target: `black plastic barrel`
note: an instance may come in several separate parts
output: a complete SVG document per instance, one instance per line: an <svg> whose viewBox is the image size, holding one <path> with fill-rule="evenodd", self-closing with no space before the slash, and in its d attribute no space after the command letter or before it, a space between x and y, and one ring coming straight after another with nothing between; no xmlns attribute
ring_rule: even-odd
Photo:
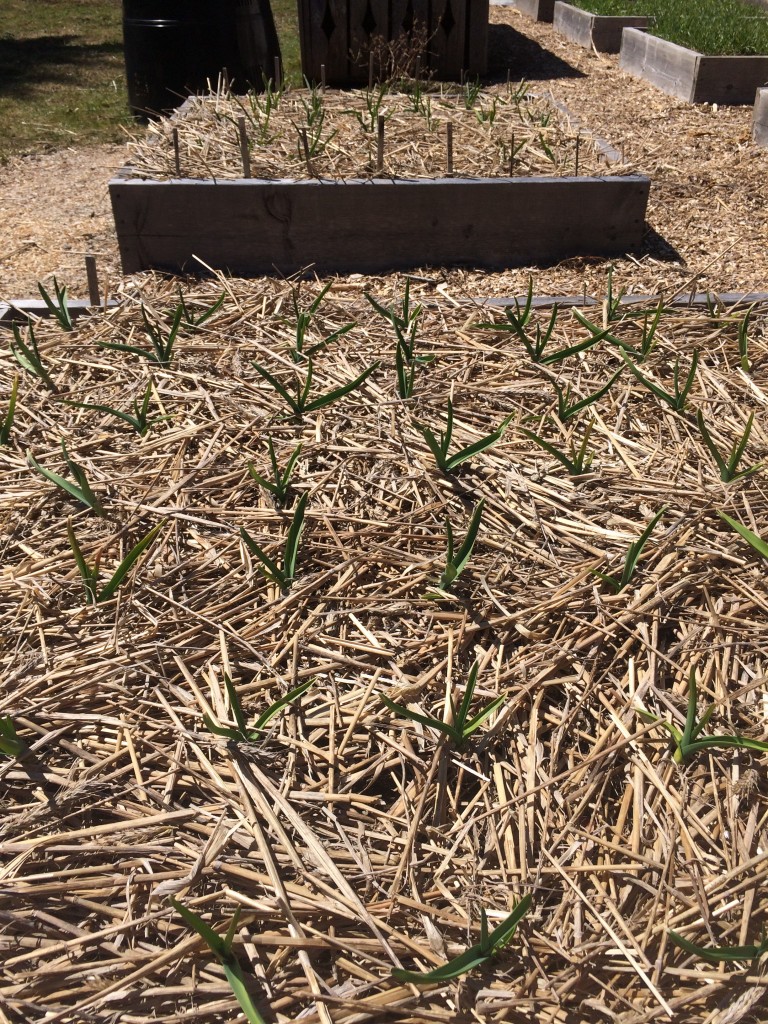
<svg viewBox="0 0 768 1024"><path fill-rule="evenodd" d="M180 105L188 95L206 91L208 81L215 87L220 74L225 68L234 90L261 89L265 78L274 78L275 58L280 56L279 44L269 0L123 0L124 49L129 99L134 114L140 118L155 117Z"/></svg>

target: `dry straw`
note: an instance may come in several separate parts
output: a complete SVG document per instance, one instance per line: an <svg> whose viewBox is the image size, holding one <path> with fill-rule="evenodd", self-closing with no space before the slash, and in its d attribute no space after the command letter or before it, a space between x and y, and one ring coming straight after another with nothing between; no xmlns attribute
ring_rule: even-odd
<svg viewBox="0 0 768 1024"><path fill-rule="evenodd" d="M606 174L606 166L598 149L576 134L565 116L542 98L529 93L525 82L514 88L495 87L487 89L410 82L407 92L385 83L371 89L332 93L306 89L239 97L222 92L190 98L178 112L153 124L129 143L130 165L135 175L159 180L182 177L222 180L249 177L264 179L355 179L375 177L434 178L449 175L488 177L543 175ZM621 165L617 173L629 173L630 165Z"/></svg>
<svg viewBox="0 0 768 1024"><path fill-rule="evenodd" d="M733 1021L765 991L746 964L708 964L670 942L669 928L703 947L756 942L766 918L764 755L754 751L710 750L676 765L665 733L635 709L681 725L694 665L702 705L715 703L710 731L766 739L765 559L716 513L721 511L768 539L768 504L762 472L723 484L697 427L694 410L703 409L712 439L723 451L755 411L745 462L765 459L766 309L753 309L749 375L741 369L737 333L744 312L664 311L643 372L662 382L701 352L687 412L676 413L629 373L567 423L557 421L553 379L577 398L592 393L623 365L616 346L600 343L551 367L537 365L510 333L474 327L492 316L459 291L412 281L412 302L422 304L418 351L435 356L417 374L411 399L398 397L392 326L366 299L397 309L403 281L335 281L307 329L307 346L338 335L313 355L317 388L329 392L382 361L359 389L299 420L289 420L254 361L287 384L305 372L295 360L296 311L310 307L320 283L220 281L184 286L184 300L192 317L226 292L221 308L197 328L181 326L170 365L151 366L159 422L143 436L105 411L60 403L32 373L20 377L13 431L3 447L2 681L0 716L23 744L0 762L3 814L0 826L0 1011L6 1020L174 1022L235 1020L240 1011L219 955L235 957L258 1012L268 1022L408 1022ZM145 358L101 343L144 347L146 322L169 326L178 302L176 284L148 277L115 311L95 314L67 335L49 321L35 330L59 396L122 410L146 387L150 370ZM533 903L510 944L463 978L429 987L392 979L392 970L429 973L476 945L530 895ZM440 427L449 395L454 403L454 444L466 448L513 416L502 438L447 477L438 472L416 423ZM68 541L69 516L88 566L98 559L105 579L158 521L167 522L109 600L87 603ZM279 556L298 496L307 495L303 536L290 592L265 580L239 540L242 527L269 556ZM447 723L477 662L471 715L504 698L459 751L433 730L385 708L381 698ZM478 500L484 511L471 559L448 596L426 599L445 559L445 520L463 537ZM60 437L101 501L106 517L98 520L28 466L26 448L54 472L63 469ZM214 736L204 722L235 725L226 691L231 679L247 722L312 678L315 682L277 712L254 742ZM594 457L589 474L573 477L522 430L565 448L589 421ZM614 571L657 509L667 510L643 548L632 581L616 595L594 573ZM250 475L270 473L268 437L281 467L301 443L285 508ZM232 943L212 946L172 908L171 897L222 935L240 909ZM553 348L575 346L588 332L566 309L553 328ZM642 318L612 320L611 332L633 346L642 334ZM19 366L6 350L0 357L4 404Z"/></svg>

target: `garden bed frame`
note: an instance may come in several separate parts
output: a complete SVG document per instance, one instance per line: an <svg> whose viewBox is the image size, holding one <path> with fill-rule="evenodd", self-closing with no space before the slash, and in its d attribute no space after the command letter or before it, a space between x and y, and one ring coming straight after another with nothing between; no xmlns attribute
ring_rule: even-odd
<svg viewBox="0 0 768 1024"><path fill-rule="evenodd" d="M109 184L123 270L127 274L152 268L172 272L202 272L207 268L240 275L293 274L310 267L321 273L382 273L424 266L472 266L491 269L550 263L576 256L615 256L640 248L650 184L646 176L478 178L275 181L248 179L215 182L186 179L157 181L135 178L128 167Z"/></svg>
<svg viewBox="0 0 768 1024"><path fill-rule="evenodd" d="M691 103L716 103L724 105L744 105L753 103L756 89L768 80L768 56L709 56L633 28L626 28L623 33L620 55L620 66L631 75L644 79L668 94Z"/></svg>
<svg viewBox="0 0 768 1024"><path fill-rule="evenodd" d="M44 301L36 299L16 299L0 303L0 327L10 328L13 324L24 325L39 319L49 319L52 315L50 310ZM109 300L105 307L103 303L94 304L89 300L68 299L67 309L73 322L78 319L97 310L116 307L119 303L115 300Z"/></svg>
<svg viewBox="0 0 768 1024"><path fill-rule="evenodd" d="M540 22L546 22L550 23L553 21L555 0L514 0L513 5L524 14Z"/></svg>
<svg viewBox="0 0 768 1024"><path fill-rule="evenodd" d="M651 19L644 16L609 16L594 14L561 0L556 0L554 7L553 27L570 40L584 47L607 53L619 53L622 42L622 33L624 28L646 29Z"/></svg>
<svg viewBox="0 0 768 1024"><path fill-rule="evenodd" d="M754 142L758 145L768 147L768 88L759 88L756 93L753 122L753 136Z"/></svg>

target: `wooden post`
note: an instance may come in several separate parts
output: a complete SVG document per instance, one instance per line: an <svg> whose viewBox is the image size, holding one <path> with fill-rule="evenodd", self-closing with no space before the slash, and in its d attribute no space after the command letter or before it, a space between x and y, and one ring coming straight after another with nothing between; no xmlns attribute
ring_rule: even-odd
<svg viewBox="0 0 768 1024"><path fill-rule="evenodd" d="M174 153L174 157L176 176L180 179L181 175L180 154L178 129L175 126L172 130L172 137Z"/></svg>
<svg viewBox="0 0 768 1024"><path fill-rule="evenodd" d="M89 294L89 302L92 307L98 307L101 300L95 255L86 255L85 262L88 286Z"/></svg>
<svg viewBox="0 0 768 1024"><path fill-rule="evenodd" d="M377 152L377 172L383 172L384 152L384 139L385 119L384 115L379 114L378 117L378 129Z"/></svg>
<svg viewBox="0 0 768 1024"><path fill-rule="evenodd" d="M241 115L238 119L238 127L240 148L243 171L243 177L247 179L251 178L251 170L250 155L246 127L245 117Z"/></svg>

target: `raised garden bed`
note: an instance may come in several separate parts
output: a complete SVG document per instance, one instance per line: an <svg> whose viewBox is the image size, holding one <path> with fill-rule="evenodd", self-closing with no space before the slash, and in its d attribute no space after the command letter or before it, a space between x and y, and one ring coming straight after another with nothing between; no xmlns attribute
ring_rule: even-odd
<svg viewBox="0 0 768 1024"><path fill-rule="evenodd" d="M570 0L572 5L597 15L606 16L648 16L651 22L653 34L669 41L707 55L757 55L768 53L768 12L759 3L742 0L692 0L684 3L680 0Z"/></svg>
<svg viewBox="0 0 768 1024"><path fill-rule="evenodd" d="M550 23L553 21L555 0L514 0L513 5L524 14L540 22L546 22Z"/></svg>
<svg viewBox="0 0 768 1024"><path fill-rule="evenodd" d="M650 21L646 16L621 16L599 15L572 5L561 0L555 0L553 27L572 41L587 48L608 53L619 53L621 46L623 28L631 27L641 29L646 29Z"/></svg>
<svg viewBox="0 0 768 1024"><path fill-rule="evenodd" d="M322 272L376 272L430 265L463 265L496 268L555 261L577 255L617 255L640 246L650 180L637 174L607 174L602 151L583 131L574 131L560 112L523 93L501 89L480 95L468 87L461 92L428 94L348 93L342 97L303 90L284 95L269 112L269 128L256 116L244 131L250 177L244 176L242 140L235 126L245 103L221 96L188 104L179 116L158 124L150 142L133 146L132 165L109 183L124 273L153 268L199 272L205 265L239 274L293 273L310 265ZM174 136L178 147L178 167L191 178L176 174ZM305 117L306 128L297 127L296 117Z"/></svg>
<svg viewBox="0 0 768 1024"><path fill-rule="evenodd" d="M762 88L757 90L755 102L753 124L753 139L759 145L764 146L768 146L768 88Z"/></svg>
<svg viewBox="0 0 768 1024"><path fill-rule="evenodd" d="M768 56L729 56L707 55L635 29L629 28L624 30L620 56L620 66L629 73L646 80L668 94L691 103L752 104L756 89L768 79Z"/></svg>

